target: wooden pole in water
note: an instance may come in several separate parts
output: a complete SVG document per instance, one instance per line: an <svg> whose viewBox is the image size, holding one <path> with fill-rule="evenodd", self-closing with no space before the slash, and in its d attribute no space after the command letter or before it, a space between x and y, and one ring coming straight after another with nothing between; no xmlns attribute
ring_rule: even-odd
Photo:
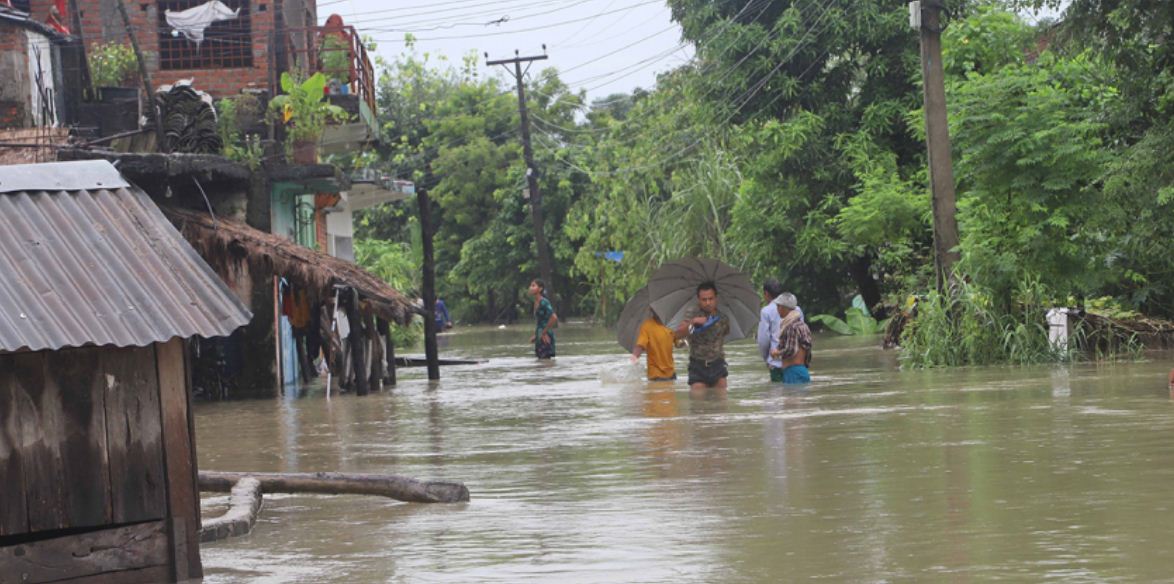
<svg viewBox="0 0 1174 584"><path fill-rule="evenodd" d="M369 373L364 366L364 357L366 342L364 327L364 321L359 311L357 293L352 289L348 289L346 294L347 300L344 304L348 322L351 330L348 339L350 346L352 370L354 374L354 382L356 395L367 395L369 391Z"/></svg>
<svg viewBox="0 0 1174 584"><path fill-rule="evenodd" d="M422 285L425 353L427 361L427 375L429 380L439 380L440 376L438 350L436 336L437 332L434 315L436 299L435 284L435 269L433 245L433 235L430 201L426 187L417 188L417 198L421 228L423 259Z"/></svg>
<svg viewBox="0 0 1174 584"><path fill-rule="evenodd" d="M260 481L262 493L303 493L376 495L407 502L432 503L445 503L466 502L470 500L469 489L460 482L426 481L395 475L364 474L327 472L313 473L258 473L199 471L199 488L204 491L219 492L229 492L242 478L253 477Z"/></svg>
<svg viewBox="0 0 1174 584"><path fill-rule="evenodd" d="M377 319L377 326L379 333L386 343L385 358L386 356L385 377L385 384L389 386L395 386L397 382L396 377L395 350L394 343L390 330L390 325L388 321L383 319Z"/></svg>

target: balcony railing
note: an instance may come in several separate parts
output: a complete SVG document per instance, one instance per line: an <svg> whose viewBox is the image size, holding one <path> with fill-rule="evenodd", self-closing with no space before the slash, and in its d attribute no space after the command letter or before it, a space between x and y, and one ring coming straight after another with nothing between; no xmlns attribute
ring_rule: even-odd
<svg viewBox="0 0 1174 584"><path fill-rule="evenodd" d="M309 74L321 71L330 82L327 89L328 95L352 95L367 107L370 116L374 116L376 109L374 71L367 51L354 27L328 21L327 25L288 29L285 39L287 55L289 56L291 68Z"/></svg>

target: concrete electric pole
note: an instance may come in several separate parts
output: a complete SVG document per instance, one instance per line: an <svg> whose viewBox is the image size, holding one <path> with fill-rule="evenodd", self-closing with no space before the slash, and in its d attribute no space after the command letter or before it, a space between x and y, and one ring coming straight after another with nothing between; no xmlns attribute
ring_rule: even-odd
<svg viewBox="0 0 1174 584"><path fill-rule="evenodd" d="M922 0L909 3L910 25L919 30L922 62L927 148L932 200L935 267L938 291L944 291L954 265L960 258L958 251L959 237L956 219L956 197L948 129L943 67L941 57L941 14L944 8L942 0Z"/></svg>
<svg viewBox="0 0 1174 584"><path fill-rule="evenodd" d="M542 199L538 183L538 172L533 157L528 114L524 89L522 63L548 59L547 55L520 57L515 50L515 58L486 61L486 66L502 65L515 76L516 82L522 139L535 241L537 250L539 270L549 292L554 289L553 272L551 255L544 231L544 219L542 209ZM512 71L508 65L513 65Z"/></svg>

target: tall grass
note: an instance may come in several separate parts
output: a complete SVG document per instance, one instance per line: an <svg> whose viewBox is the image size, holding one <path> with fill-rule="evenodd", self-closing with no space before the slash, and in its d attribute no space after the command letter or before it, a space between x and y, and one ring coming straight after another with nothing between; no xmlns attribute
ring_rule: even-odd
<svg viewBox="0 0 1174 584"><path fill-rule="evenodd" d="M951 366L1003 364L1023 365L1071 360L1076 354L1052 346L1048 338L1048 326L1044 315L1051 305L1047 291L1038 280L1026 280L1020 283L1010 298L998 303L992 292L958 277L947 294L930 293L918 303L916 315L902 334L902 363L919 368Z"/></svg>
<svg viewBox="0 0 1174 584"><path fill-rule="evenodd" d="M1134 360L1141 357L1144 346L1137 335L1103 325L1097 326L1082 318L1070 332L1068 348L1054 347L1048 337L1047 309L1065 304L1055 299L1038 279L1030 278L1022 280L1011 294L1000 301L990 290L961 277L956 277L947 295L931 292L918 302L916 314L901 335L901 363L918 368L996 364L1025 365L1090 359L1098 361Z"/></svg>

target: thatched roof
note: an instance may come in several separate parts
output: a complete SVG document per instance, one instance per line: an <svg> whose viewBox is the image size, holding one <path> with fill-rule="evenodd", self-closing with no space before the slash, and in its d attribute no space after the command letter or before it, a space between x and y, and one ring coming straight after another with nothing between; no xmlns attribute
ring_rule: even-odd
<svg viewBox="0 0 1174 584"><path fill-rule="evenodd" d="M231 266L247 262L251 269L270 270L290 280L295 286L309 290L315 299L333 298L333 285L338 284L355 288L360 296L360 310L394 322L407 323L417 311L409 299L382 280L352 263L300 245L280 236L258 230L240 222L223 219L214 220L206 213L169 208L163 211L191 244L210 265L222 275L231 272Z"/></svg>

